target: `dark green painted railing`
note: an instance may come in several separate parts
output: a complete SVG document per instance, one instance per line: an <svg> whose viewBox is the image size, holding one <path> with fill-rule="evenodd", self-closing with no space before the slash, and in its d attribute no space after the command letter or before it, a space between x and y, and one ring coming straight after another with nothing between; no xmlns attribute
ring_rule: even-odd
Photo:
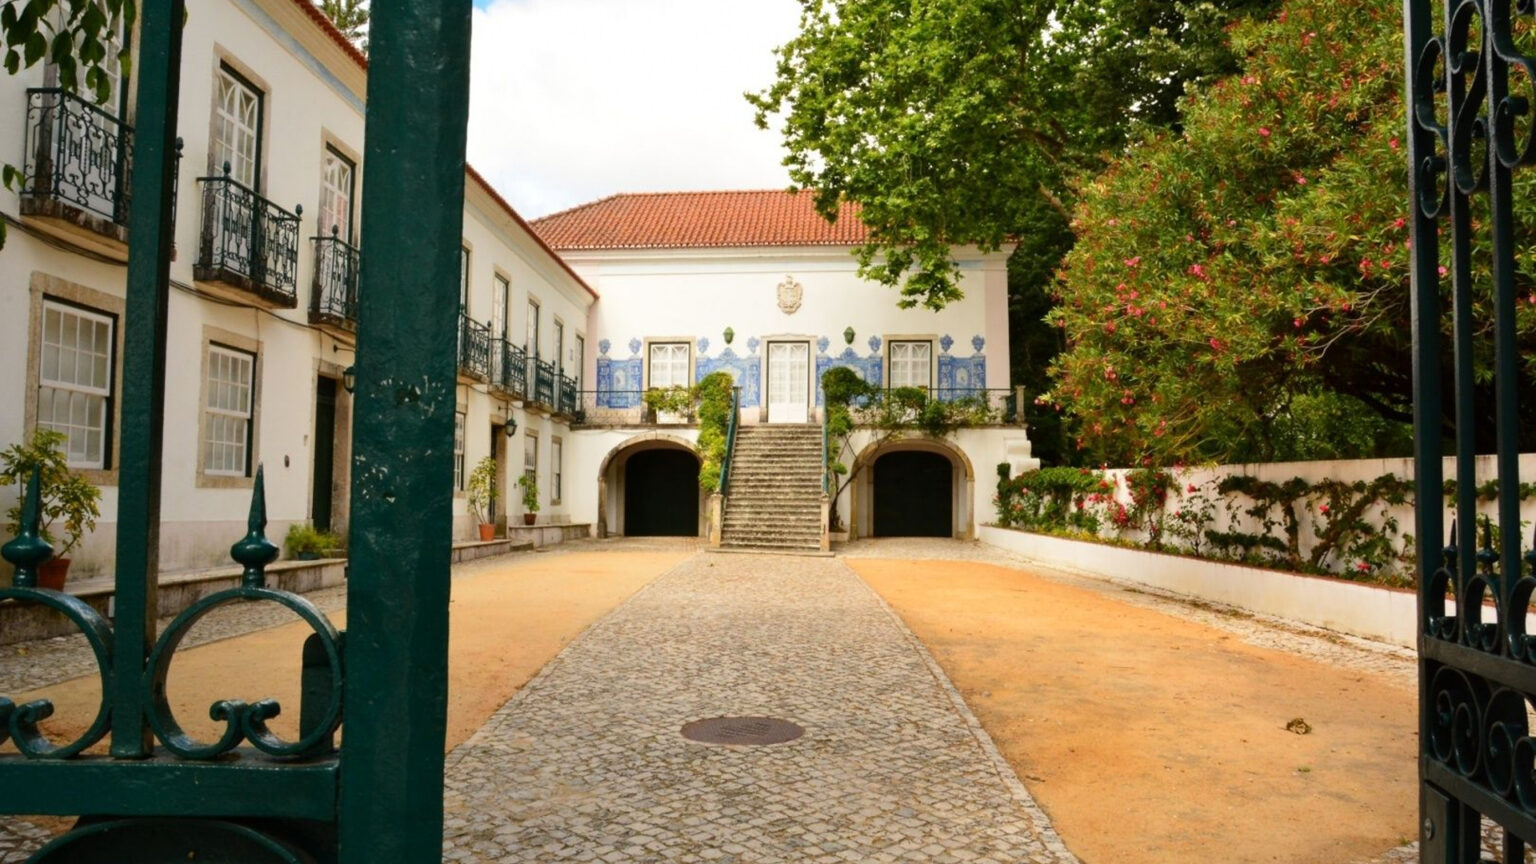
<svg viewBox="0 0 1536 864"><path fill-rule="evenodd" d="M203 218L199 258L194 268L194 276L198 281L226 283L248 291L274 304L288 308L296 307L296 286L301 206L290 213L229 176L230 166L226 162L223 176L198 178L202 188Z"/></svg>
<svg viewBox="0 0 1536 864"><path fill-rule="evenodd" d="M23 187L18 191L24 202L55 201L89 213L119 225L127 224L127 188L131 162L132 127L97 105L59 88L36 88L27 90L26 143Z"/></svg>
<svg viewBox="0 0 1536 864"><path fill-rule="evenodd" d="M473 320L467 314L459 313L458 367L461 374L480 380L488 380L491 370L491 338L489 324L481 324Z"/></svg>
<svg viewBox="0 0 1536 864"><path fill-rule="evenodd" d="M249 533L231 552L244 568L241 586L203 600L157 635L158 550L175 153L186 0L140 0L136 72L138 106L125 311L114 621L110 624L72 596L36 588L35 569L51 552L38 533L36 481L30 484L22 533L3 550L18 572L0 598L51 607L79 625L97 660L103 696L94 723L74 742L49 742L37 726L51 710L46 702L0 703L0 749L14 735L15 743L0 756L0 813L91 816L35 856L35 862L238 861L244 864L365 864L441 861L456 359L447 352L457 328L455 298L460 265L471 1L373 0L362 226L371 261L362 278L356 375L347 611L352 625L344 639L302 598L264 587L264 568L277 552L262 536L264 479L258 474L252 496ZM304 649L298 741L277 739L267 722L278 712L274 702L217 701L212 714L225 728L215 742L193 742L178 726L164 699L164 673L185 630L215 605L253 601L275 602L300 615L316 632ZM331 750L343 702L346 706L345 746ZM215 197L238 190L216 177L204 185ZM108 744L108 755L82 754L83 740ZM221 231L234 227L217 222L204 231L222 249Z"/></svg>
<svg viewBox="0 0 1536 864"><path fill-rule="evenodd" d="M725 453L722 459L719 490L721 495L728 495L734 454L736 435L740 422L740 411L741 387L735 385L733 389L731 411L728 422Z"/></svg>
<svg viewBox="0 0 1536 864"><path fill-rule="evenodd" d="M575 415L579 409L577 382L570 377L560 373L558 379L557 412L569 417Z"/></svg>
<svg viewBox="0 0 1536 864"><path fill-rule="evenodd" d="M496 367L492 371L492 387L499 391L519 399L527 398L527 360L522 348L512 344L504 339L498 339L493 346L493 356L499 358Z"/></svg>
<svg viewBox="0 0 1536 864"><path fill-rule="evenodd" d="M340 238L333 227L332 236L311 238L315 248L314 270L310 316L312 323L323 323L355 333L358 313L358 279L360 264L360 253L358 249Z"/></svg>
<svg viewBox="0 0 1536 864"><path fill-rule="evenodd" d="M1522 552L1519 455L1521 399L1531 399L1529 383L1523 384L1516 318L1528 287L1518 275L1517 260L1528 252L1516 238L1514 171L1536 162L1536 128L1532 124L1532 77L1536 56L1527 52L1536 6L1504 0L1405 0L1408 156L1411 261L1420 706L1419 710L1420 854L1422 862L1466 864L1488 861L1482 846L1484 818L1499 825L1496 864L1525 862L1527 842L1536 842L1536 742L1528 713L1536 700L1536 635L1526 631L1536 585L1536 547ZM1492 360L1497 525L1476 531L1477 400L1489 385L1478 365ZM1450 530L1441 506L1447 433L1452 439L1458 483Z"/></svg>
<svg viewBox="0 0 1536 864"><path fill-rule="evenodd" d="M555 392L557 375L554 366L549 362L534 358L533 365L535 372L535 383L533 399L540 404L552 409L556 407Z"/></svg>

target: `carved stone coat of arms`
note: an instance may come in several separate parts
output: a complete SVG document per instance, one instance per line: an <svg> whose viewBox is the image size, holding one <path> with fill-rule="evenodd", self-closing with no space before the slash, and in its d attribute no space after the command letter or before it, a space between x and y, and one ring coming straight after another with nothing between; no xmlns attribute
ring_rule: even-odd
<svg viewBox="0 0 1536 864"><path fill-rule="evenodd" d="M787 276L785 280L777 286L777 299L779 307L785 314L794 314L801 306L803 295L803 286L791 276Z"/></svg>

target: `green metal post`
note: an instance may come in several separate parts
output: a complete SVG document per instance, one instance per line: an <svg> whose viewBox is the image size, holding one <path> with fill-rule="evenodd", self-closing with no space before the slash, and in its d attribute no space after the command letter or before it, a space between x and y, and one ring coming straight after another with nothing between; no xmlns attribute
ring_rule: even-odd
<svg viewBox="0 0 1536 864"><path fill-rule="evenodd" d="M452 515L452 436L456 401L455 354L468 100L471 0L374 0L372 7L362 230L367 255L362 264L356 376L348 612L345 738L341 756L340 861L344 864L441 861L444 744L446 731L448 613Z"/></svg>
<svg viewBox="0 0 1536 864"><path fill-rule="evenodd" d="M157 604L158 542L169 271L174 235L171 217L176 164L174 141L177 126L184 0L141 0L141 36L137 69L137 117L129 224L129 256L126 310L116 562L115 670L112 693L104 695L112 704L111 754L124 759L148 756L151 744L140 688L145 662L152 647Z"/></svg>

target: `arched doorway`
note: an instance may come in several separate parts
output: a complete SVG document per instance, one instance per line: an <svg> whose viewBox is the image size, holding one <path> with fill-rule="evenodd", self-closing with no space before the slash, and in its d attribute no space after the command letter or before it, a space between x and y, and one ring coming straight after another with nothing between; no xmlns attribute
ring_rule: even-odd
<svg viewBox="0 0 1536 864"><path fill-rule="evenodd" d="M629 536L699 536L698 476L700 464L693 452L669 448L645 450L631 454L624 465L624 535Z"/></svg>
<svg viewBox="0 0 1536 864"><path fill-rule="evenodd" d="M929 536L975 539L976 503L976 478L969 456L952 440L921 435L903 435L866 444L854 461L845 514L851 537Z"/></svg>
<svg viewBox="0 0 1536 864"><path fill-rule="evenodd" d="M702 536L701 528L707 520L707 495L698 485L700 458L693 442L680 436L658 432L647 432L629 438L611 449L601 462L598 477L597 536Z"/></svg>
<svg viewBox="0 0 1536 864"><path fill-rule="evenodd" d="M953 535L953 494L955 469L950 459L940 453L918 450L904 450L884 453L871 466L873 474L873 532L875 537L949 537Z"/></svg>

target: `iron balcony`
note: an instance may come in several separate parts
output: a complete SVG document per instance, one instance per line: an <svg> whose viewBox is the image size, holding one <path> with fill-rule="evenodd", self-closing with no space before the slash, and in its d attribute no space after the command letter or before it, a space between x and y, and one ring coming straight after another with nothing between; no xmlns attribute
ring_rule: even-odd
<svg viewBox="0 0 1536 864"><path fill-rule="evenodd" d="M312 237L315 249L314 268L309 319L311 323L331 334L346 341L355 341L358 310L358 275L360 263L360 250L340 238L333 226L331 237Z"/></svg>
<svg viewBox="0 0 1536 864"><path fill-rule="evenodd" d="M202 188L203 218L199 257L194 269L194 277L207 291L234 301L269 308L297 308L296 282L301 206L290 213L229 176L229 164L224 165L224 176L198 178Z"/></svg>
<svg viewBox="0 0 1536 864"><path fill-rule="evenodd" d="M34 88L27 91L25 158L20 196L20 213L45 230L120 260L126 260L128 181L130 176L133 128L107 111L78 96L58 88Z"/></svg>
<svg viewBox="0 0 1536 864"><path fill-rule="evenodd" d="M492 348L493 367L490 384L492 389L509 397L520 400L527 398L527 364L526 355L522 348L512 344L505 339L495 339Z"/></svg>
<svg viewBox="0 0 1536 864"><path fill-rule="evenodd" d="M458 378L463 383L489 381L491 368L491 338L489 325L476 322L461 311L459 318L458 354Z"/></svg>

